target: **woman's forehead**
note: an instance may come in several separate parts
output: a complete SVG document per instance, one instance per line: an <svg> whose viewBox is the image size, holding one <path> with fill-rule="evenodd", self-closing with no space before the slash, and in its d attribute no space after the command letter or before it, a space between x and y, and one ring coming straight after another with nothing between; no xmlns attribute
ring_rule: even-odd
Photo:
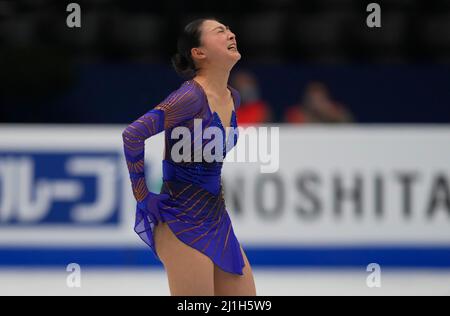
<svg viewBox="0 0 450 316"><path fill-rule="evenodd" d="M204 29L207 31L211 31L220 26L221 26L225 28L227 27L221 23L217 21L211 20L206 20L204 23Z"/></svg>

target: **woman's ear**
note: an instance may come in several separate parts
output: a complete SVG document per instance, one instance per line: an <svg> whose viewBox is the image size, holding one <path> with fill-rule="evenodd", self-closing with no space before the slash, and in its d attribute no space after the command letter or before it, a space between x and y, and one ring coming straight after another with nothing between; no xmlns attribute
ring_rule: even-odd
<svg viewBox="0 0 450 316"><path fill-rule="evenodd" d="M192 58L195 59L201 60L205 58L206 58L206 56L201 48L192 48L191 51Z"/></svg>

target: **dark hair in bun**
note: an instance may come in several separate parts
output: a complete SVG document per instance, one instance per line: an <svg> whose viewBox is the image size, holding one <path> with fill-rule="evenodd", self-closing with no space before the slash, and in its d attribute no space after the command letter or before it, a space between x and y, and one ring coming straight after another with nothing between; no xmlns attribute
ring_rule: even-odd
<svg viewBox="0 0 450 316"><path fill-rule="evenodd" d="M178 39L177 44L177 53L172 57L171 61L174 68L178 75L186 79L190 79L194 77L199 69L196 66L191 54L191 49L195 47L199 47L201 44L200 37L201 39L201 27L204 21L208 20L212 20L219 21L218 19L212 17L208 18L203 18L197 19L191 22L185 26Z"/></svg>

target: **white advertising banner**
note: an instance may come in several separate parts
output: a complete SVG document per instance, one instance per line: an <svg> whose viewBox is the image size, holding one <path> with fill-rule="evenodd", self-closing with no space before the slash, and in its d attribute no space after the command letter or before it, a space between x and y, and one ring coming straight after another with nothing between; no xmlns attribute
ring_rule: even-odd
<svg viewBox="0 0 450 316"><path fill-rule="evenodd" d="M262 160L253 162L232 162L232 155L241 148L250 147L244 130L235 149L228 154L222 173L227 208L232 219L236 235L244 244L257 246L378 245L450 245L450 128L433 126L319 126L298 127L281 125L279 131L279 139L270 154L253 153ZM133 232L135 203L123 156L122 133L124 126L52 126L0 125L0 247L30 246L99 247L146 247ZM147 183L153 192L159 191L161 184L161 164L163 148L163 133L146 141ZM272 172L262 172L262 166L271 164Z"/></svg>

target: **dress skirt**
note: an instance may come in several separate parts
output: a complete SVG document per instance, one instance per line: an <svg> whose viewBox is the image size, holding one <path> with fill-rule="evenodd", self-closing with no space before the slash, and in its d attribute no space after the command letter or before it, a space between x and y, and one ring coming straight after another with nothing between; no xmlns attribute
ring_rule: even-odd
<svg viewBox="0 0 450 316"><path fill-rule="evenodd" d="M170 196L169 200L164 200L159 208L162 221L167 223L174 235L182 242L209 257L213 263L226 272L243 275L244 260L241 252L240 245L235 235L230 217L226 209L222 185L218 194L214 194L200 186L193 183L178 181L170 181L164 180L160 193L164 193ZM138 209L137 211L135 231L151 248L156 258L160 260L155 248L153 235L154 224L148 216Z"/></svg>

